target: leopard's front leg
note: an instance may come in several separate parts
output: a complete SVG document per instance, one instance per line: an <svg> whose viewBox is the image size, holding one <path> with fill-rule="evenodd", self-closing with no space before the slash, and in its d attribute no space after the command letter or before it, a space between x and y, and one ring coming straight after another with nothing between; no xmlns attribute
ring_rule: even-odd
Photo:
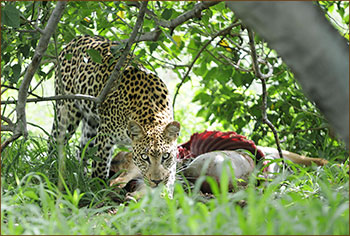
<svg viewBox="0 0 350 236"><path fill-rule="evenodd" d="M170 168L170 172L168 180L166 183L166 189L169 197L171 198L173 197L175 181L176 179L176 161L174 161L174 163Z"/></svg>
<svg viewBox="0 0 350 236"><path fill-rule="evenodd" d="M110 162L112 157L112 148L114 144L112 137L110 136L105 132L101 132L100 128L99 131L96 137L95 144L97 147L96 158L98 159L93 161L92 170L92 177L97 177L105 180L108 178L110 166Z"/></svg>

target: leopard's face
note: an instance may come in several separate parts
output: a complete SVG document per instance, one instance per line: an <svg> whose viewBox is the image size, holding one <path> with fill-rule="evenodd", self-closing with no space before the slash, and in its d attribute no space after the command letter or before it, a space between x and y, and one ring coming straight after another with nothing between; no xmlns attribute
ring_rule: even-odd
<svg viewBox="0 0 350 236"><path fill-rule="evenodd" d="M139 168L145 180L151 187L155 187L161 183L167 183L170 176L175 168L171 168L176 164L177 144L176 140L178 136L180 125L178 122L174 121L168 124L163 131L157 131L144 133L138 137L134 137L132 141L133 153L132 155L134 164Z"/></svg>
<svg viewBox="0 0 350 236"><path fill-rule="evenodd" d="M143 176L147 183L152 187L154 187L161 183L166 183L171 173L171 167L175 164L175 160L177 153L176 144L166 144L155 147L149 145L148 142L142 144L142 142L133 146L133 160L135 165L140 169Z"/></svg>

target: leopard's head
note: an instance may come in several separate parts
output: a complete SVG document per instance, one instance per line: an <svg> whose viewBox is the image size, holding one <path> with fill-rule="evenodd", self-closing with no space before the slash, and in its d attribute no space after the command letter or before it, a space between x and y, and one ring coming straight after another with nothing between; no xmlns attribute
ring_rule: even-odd
<svg viewBox="0 0 350 236"><path fill-rule="evenodd" d="M176 121L169 122L165 127L159 128L146 129L141 126L135 121L130 121L128 127L128 135L132 141L133 155L132 153L134 163L140 170L145 180L151 187L155 187L161 183L166 183L170 177L171 171L175 171L174 166L176 164L177 146L177 139L180 129L180 123Z"/></svg>

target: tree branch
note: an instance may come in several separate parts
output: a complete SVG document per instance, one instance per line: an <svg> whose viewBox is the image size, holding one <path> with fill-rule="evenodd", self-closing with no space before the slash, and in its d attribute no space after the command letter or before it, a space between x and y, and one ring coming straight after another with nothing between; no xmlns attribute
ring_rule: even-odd
<svg viewBox="0 0 350 236"><path fill-rule="evenodd" d="M24 76L24 78L19 89L18 98L18 102L16 107L17 119L17 123L12 137L3 143L1 151L11 142L23 135L26 137L28 133L27 128L26 120L25 107L27 99L28 90L32 79L35 73L39 66L41 60L48 46L49 41L51 36L55 30L67 3L59 1L57 4L49 19L47 24L40 38L33 57L32 61L28 67Z"/></svg>
<svg viewBox="0 0 350 236"><path fill-rule="evenodd" d="M1 131L4 132L13 132L14 131L14 127L13 126L1 124Z"/></svg>
<svg viewBox="0 0 350 236"><path fill-rule="evenodd" d="M143 34L136 39L135 38L134 43L137 43L143 41L157 41L162 31L161 30L158 26L156 29L150 32L147 32ZM113 41L114 43L116 42L120 43L125 43L130 39L127 39L123 40L117 41Z"/></svg>
<svg viewBox="0 0 350 236"><path fill-rule="evenodd" d="M21 135L20 133L15 132L11 137L4 141L1 145L1 154L3 150L12 142L19 138Z"/></svg>
<svg viewBox="0 0 350 236"><path fill-rule="evenodd" d="M120 70L124 63L130 51L131 47L135 41L135 39L143 23L143 19L145 14L145 11L147 8L148 1L143 1L141 5L138 17L135 25L130 37L127 42L124 50L123 53L116 64L114 69L109 79L98 97L96 101L99 106L103 101L104 101L114 82L119 78L120 74Z"/></svg>
<svg viewBox="0 0 350 236"><path fill-rule="evenodd" d="M10 125L14 125L12 121L10 121L12 120L7 117L3 116L1 116L1 120L3 120Z"/></svg>
<svg viewBox="0 0 350 236"><path fill-rule="evenodd" d="M206 9L219 3L221 3L218 1L204 1L206 2L201 2L195 5L192 9L169 21L162 20L158 21L158 24L163 27L165 27L171 29L171 30L175 28L179 25L182 24L188 20L199 15L199 13Z"/></svg>
<svg viewBox="0 0 350 236"><path fill-rule="evenodd" d="M14 126L15 126L13 122L8 117L2 116L1 115L1 120L2 120L8 124L9 125L3 125L5 124L1 123L1 131L8 131L13 132L14 130Z"/></svg>
<svg viewBox="0 0 350 236"><path fill-rule="evenodd" d="M224 29L220 31L219 31L214 35L213 35L211 39L206 42L198 52L190 65L186 73L183 77L180 83L177 87L173 100L173 104L172 105L174 111L176 99L180 89L183 84L184 84L187 77L192 68L202 52L206 49L206 48L216 37L227 34L232 28L237 26L241 24L240 22L235 22L231 24L231 25Z"/></svg>
<svg viewBox="0 0 350 236"><path fill-rule="evenodd" d="M173 30L178 26L182 24L188 20L195 17L199 15L199 13L206 9L219 3L221 3L218 1L204 1L206 2L201 2L197 4L190 10L173 19L169 21L156 19L156 14L151 11L152 10L146 9L146 14L147 14L152 17L156 21L157 25ZM136 38L135 42L148 41L157 41L162 31L158 26L156 29L150 32L147 32L142 35L137 39ZM140 3L136 1L132 2L131 2L127 5L131 6L134 6L139 7ZM121 40L121 42L125 42L128 40Z"/></svg>
<svg viewBox="0 0 350 236"><path fill-rule="evenodd" d="M278 137L278 134L275 127L274 126L270 121L267 116L267 97L266 80L272 76L273 70L271 65L270 67L268 61L267 63L269 68L269 72L267 74L263 74L260 70L259 65L259 61L256 52L254 40L254 36L253 32L249 29L247 29L249 38L249 44L251 52L252 62L254 72L256 77L261 80L262 84L262 117L263 123L267 124L271 130L273 132L279 155L283 162L283 158L282 151L280 145L280 141Z"/></svg>
<svg viewBox="0 0 350 236"><path fill-rule="evenodd" d="M49 101L64 100L69 99L82 100L86 100L96 102L96 100L97 98L93 96L80 94L67 94L63 95L60 95L45 97L30 98L26 100L27 103L32 102L38 102ZM18 104L18 102L17 100L13 100L11 101L1 101L1 105L8 104Z"/></svg>

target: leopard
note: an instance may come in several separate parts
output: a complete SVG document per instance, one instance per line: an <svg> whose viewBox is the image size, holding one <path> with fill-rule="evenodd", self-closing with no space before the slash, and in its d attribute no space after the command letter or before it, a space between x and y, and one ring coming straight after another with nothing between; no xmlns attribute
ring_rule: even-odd
<svg viewBox="0 0 350 236"><path fill-rule="evenodd" d="M153 188L161 184L165 184L169 190L174 183L175 179L177 148L177 140L180 130L180 123L174 120L174 114L171 104L171 99L166 84L154 73L146 69L139 63L126 63L121 71L120 75L103 102L98 105L93 101L85 99L64 99L56 101L55 107L56 111L56 119L53 123L51 135L56 143L60 140L67 144L82 121L82 129L80 141L80 148L95 149L95 157L92 162L91 177L96 177L107 180L109 175L110 165L114 147L127 147L131 150L133 163L138 169L147 185ZM84 35L72 39L62 50L58 56L58 62L56 67L55 90L55 95L88 95L94 97L98 97L109 79L120 56L116 55L114 48L121 44L101 36L94 36ZM98 53L100 60L92 59L91 50Z"/></svg>

